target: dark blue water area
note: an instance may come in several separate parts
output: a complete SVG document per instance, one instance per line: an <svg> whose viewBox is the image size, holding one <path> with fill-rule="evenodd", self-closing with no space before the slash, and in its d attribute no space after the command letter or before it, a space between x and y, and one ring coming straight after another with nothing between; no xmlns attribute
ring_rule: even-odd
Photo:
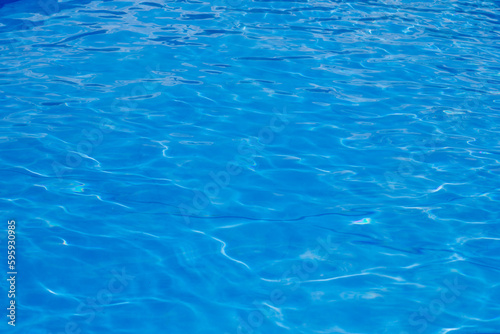
<svg viewBox="0 0 500 334"><path fill-rule="evenodd" d="M0 1L0 180L2 291L0 333L44 334L213 333L231 334L330 333L431 334L500 333L500 204L500 74L499 3L495 1L243 1L237 0L133 1ZM8 220L16 220L16 326L9 325L7 268Z"/></svg>

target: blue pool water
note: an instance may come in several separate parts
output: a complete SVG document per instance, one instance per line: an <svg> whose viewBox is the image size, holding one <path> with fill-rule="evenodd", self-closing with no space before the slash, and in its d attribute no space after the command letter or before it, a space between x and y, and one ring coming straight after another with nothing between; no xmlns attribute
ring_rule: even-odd
<svg viewBox="0 0 500 334"><path fill-rule="evenodd" d="M160 333L178 334L357 333L410 334L417 333L500 333L500 224L499 220L500 152L500 4L496 1L456 1L348 0L342 1L200 0L166 1L19 0L0 3L1 209L3 222L0 251L2 264L1 333L43 334ZM8 325L7 220L16 220L16 326Z"/></svg>

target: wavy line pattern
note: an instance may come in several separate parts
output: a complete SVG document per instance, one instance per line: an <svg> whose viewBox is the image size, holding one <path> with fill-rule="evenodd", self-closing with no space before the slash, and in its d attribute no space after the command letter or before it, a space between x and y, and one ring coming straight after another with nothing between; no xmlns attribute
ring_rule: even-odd
<svg viewBox="0 0 500 334"><path fill-rule="evenodd" d="M499 4L495 1L316 0L112 1L90 0L21 0L0 2L0 206L4 219L16 219L18 237L18 322L15 329L1 321L0 331L24 334L79 333L246 333L344 333L361 334L500 333L498 272L500 268L500 209Z"/></svg>

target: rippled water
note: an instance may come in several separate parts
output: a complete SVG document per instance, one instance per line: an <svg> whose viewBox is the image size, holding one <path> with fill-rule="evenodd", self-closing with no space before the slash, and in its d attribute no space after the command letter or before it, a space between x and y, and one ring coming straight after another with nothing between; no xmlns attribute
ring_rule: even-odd
<svg viewBox="0 0 500 334"><path fill-rule="evenodd" d="M18 235L17 326L13 329L2 315L1 331L32 334L89 333L396 333L500 333L499 123L499 3L495 1L239 1L160 1L22 0L0 2L1 194L2 219L16 219ZM5 232L0 243L6 248ZM2 291L2 306L8 303Z"/></svg>

